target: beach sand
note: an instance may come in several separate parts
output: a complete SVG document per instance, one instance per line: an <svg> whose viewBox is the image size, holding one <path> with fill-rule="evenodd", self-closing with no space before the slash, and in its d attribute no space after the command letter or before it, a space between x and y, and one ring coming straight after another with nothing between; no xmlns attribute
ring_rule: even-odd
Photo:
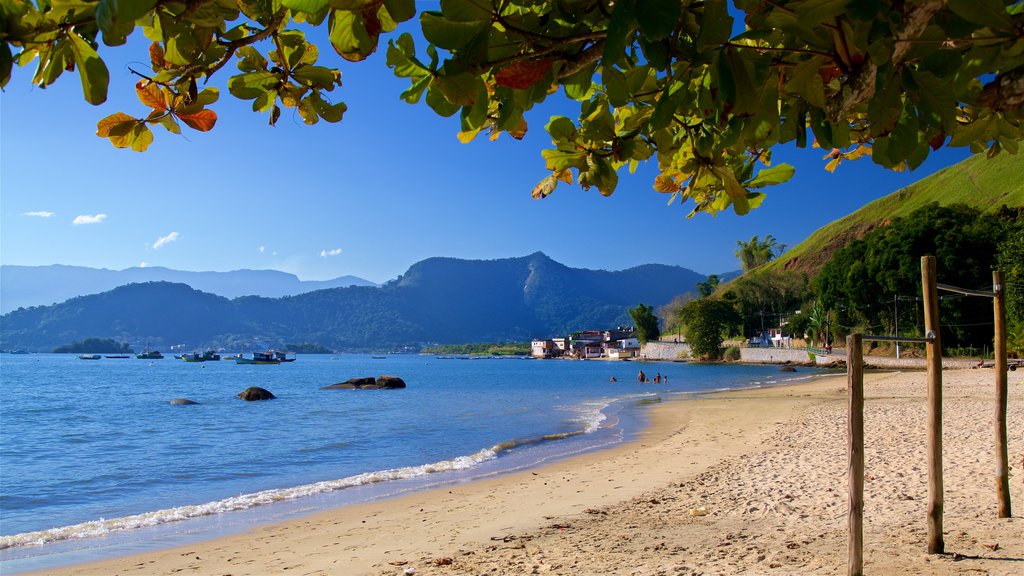
<svg viewBox="0 0 1024 576"><path fill-rule="evenodd" d="M652 424L637 442L555 463L537 469L334 510L208 542L54 570L46 573L121 575L178 574L256 575L271 574L323 575L582 574L663 575L716 574L846 574L847 566L846 378L841 375L790 386L715 394L694 400L669 400L652 408ZM1024 371L1010 372L1009 426L1013 519L996 519L993 415L994 370L981 369L944 372L945 555L926 554L925 372L867 374L865 381L865 574L1024 574Z"/></svg>

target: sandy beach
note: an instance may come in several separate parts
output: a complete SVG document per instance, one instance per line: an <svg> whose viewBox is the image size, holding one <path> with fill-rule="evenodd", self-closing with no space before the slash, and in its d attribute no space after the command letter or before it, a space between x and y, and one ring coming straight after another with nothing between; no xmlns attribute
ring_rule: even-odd
<svg viewBox="0 0 1024 576"><path fill-rule="evenodd" d="M842 375L790 386L715 394L692 400L666 401L652 408L652 425L635 443L562 461L537 469L336 510L203 543L54 570L48 574L150 575L161 574L261 575L266 574L330 575L573 574L672 575L709 574L846 574L847 554L846 378ZM1009 428L1013 519L996 519L993 414L994 371L984 369L947 371L944 375L945 555L926 555L925 373L869 373L865 380L865 572L869 574L1024 574L1024 371L1010 372Z"/></svg>

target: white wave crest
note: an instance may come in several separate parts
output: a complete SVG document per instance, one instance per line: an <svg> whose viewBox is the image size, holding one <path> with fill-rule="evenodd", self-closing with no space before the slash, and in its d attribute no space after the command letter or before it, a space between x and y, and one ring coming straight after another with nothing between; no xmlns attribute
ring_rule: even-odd
<svg viewBox="0 0 1024 576"><path fill-rule="evenodd" d="M428 464L365 473L336 480L323 481L289 488L266 490L196 505L183 506L112 519L101 519L73 525L0 537L0 550L16 547L36 546L58 541L101 536L109 534L234 511L360 486L419 477L430 474L465 470L484 462L496 458L501 447L495 446L470 455Z"/></svg>

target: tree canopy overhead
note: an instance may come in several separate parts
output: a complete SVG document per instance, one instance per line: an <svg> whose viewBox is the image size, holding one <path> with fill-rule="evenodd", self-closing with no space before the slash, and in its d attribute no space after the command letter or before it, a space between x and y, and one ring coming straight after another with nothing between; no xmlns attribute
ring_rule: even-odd
<svg viewBox="0 0 1024 576"><path fill-rule="evenodd" d="M532 192L543 199L562 181L613 194L622 168L632 171L644 160L658 162L654 190L695 205L691 214L728 209L742 215L764 201L763 188L789 180L792 167L771 164L771 148L784 143L823 148L829 171L845 160L866 156L889 169L915 168L942 146L969 146L973 151L1017 152L1024 99L1024 0L735 0L733 13L725 0L441 0L437 9L417 13L426 46L418 46L410 34L393 35L398 23L418 17L412 0L0 0L0 87L11 79L13 67L37 63L32 82L44 88L66 72L77 70L86 102L105 102L110 77L99 50L123 44L138 29L150 40L150 71L136 71L141 113L118 112L99 121L96 133L118 147L144 151L153 141L152 125L179 134L182 124L201 132L214 128L219 90L208 83L217 73L228 74L227 90L276 122L283 107L295 108L306 123L341 121L347 106L333 95L342 84L339 66L322 63L326 52L306 38L312 27L324 27L333 50L350 63L365 59L387 41L387 65L411 84L399 97L412 104L422 102L444 117L459 115L461 141L506 132L518 139L528 130L523 114L556 92L581 103L578 118L554 117L546 125L553 147L542 152L549 174Z"/></svg>

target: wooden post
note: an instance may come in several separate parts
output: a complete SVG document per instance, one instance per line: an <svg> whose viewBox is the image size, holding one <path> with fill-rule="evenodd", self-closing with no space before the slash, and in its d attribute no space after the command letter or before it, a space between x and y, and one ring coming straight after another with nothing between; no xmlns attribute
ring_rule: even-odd
<svg viewBox="0 0 1024 576"><path fill-rule="evenodd" d="M998 504L997 518L1011 518L1011 501L1009 487L1009 474L1007 425L1006 421L1008 398L1005 307L1005 289L1003 272L993 270L994 314L994 346L996 381L995 432L997 500Z"/></svg>
<svg viewBox="0 0 1024 576"><path fill-rule="evenodd" d="M847 360L849 403L848 426L849 485L848 538L848 576L863 576L863 499L864 477L863 407L864 403L863 388L862 339L861 333L847 336Z"/></svg>
<svg viewBox="0 0 1024 576"><path fill-rule="evenodd" d="M927 403L928 407L927 426L928 503L927 508L928 527L927 536L927 553L932 554L944 553L943 525L943 480L942 457L942 370L941 347L939 328L939 303L936 282L936 261L934 256L923 256L921 262L922 280L925 320L925 337L931 339L926 343L927 361Z"/></svg>

